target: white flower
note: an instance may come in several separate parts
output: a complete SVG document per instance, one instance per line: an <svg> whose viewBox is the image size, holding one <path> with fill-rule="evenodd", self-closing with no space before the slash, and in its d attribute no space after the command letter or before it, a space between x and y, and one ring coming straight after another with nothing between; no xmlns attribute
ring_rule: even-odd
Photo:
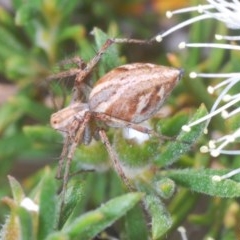
<svg viewBox="0 0 240 240"><path fill-rule="evenodd" d="M215 86L209 86L208 89L209 94L217 93L217 98L211 109L209 114L188 125L181 127L185 131L190 131L193 126L205 121L207 125L208 125L213 116L220 114L224 120L240 113L240 109L239 105L240 101L240 93L230 94L233 89L240 81L240 72L226 73L202 73L190 72L190 78L195 78L199 77L206 78L221 78L225 79ZM169 18L176 14L184 13L192 11L197 11L199 15L174 26L162 34L156 36L156 40L160 42L163 38L177 30L198 21L209 19L213 19L224 23L228 29L234 29L232 30L240 29L240 1L236 0L227 1L223 0L207 0L208 4L204 5L200 5L193 7L186 8L166 13L167 17ZM203 152L209 152L213 157L217 157L220 154L228 154L235 155L240 154L240 150L229 150L228 146L236 141L240 136L240 127L232 133L209 141L208 146L202 146L200 150ZM219 48L225 50L238 51L240 50L240 46L235 44L215 43L188 43L182 42L178 45L180 49L193 47L202 48ZM215 36L216 40L225 40L236 41L240 40L240 36L224 36L217 34ZM207 128L205 132L207 134Z"/></svg>
<svg viewBox="0 0 240 240"><path fill-rule="evenodd" d="M240 12L240 2L237 0L228 1L222 0L207 0L208 4L204 5L200 5L192 7L181 9L174 11L168 11L166 14L167 17L170 18L174 15L189 12L198 11L199 15L193 18L187 20L175 26L162 34L158 35L155 39L160 42L163 38L175 31L186 26L198 21L199 21L212 18L222 22L225 23L226 27L232 29L240 29L240 20L239 16ZM215 37L222 39L222 38L219 34Z"/></svg>
<svg viewBox="0 0 240 240"><path fill-rule="evenodd" d="M35 204L32 199L25 197L27 198L25 198L21 201L20 206L23 207L29 211L31 211L38 212L39 210L39 205Z"/></svg>

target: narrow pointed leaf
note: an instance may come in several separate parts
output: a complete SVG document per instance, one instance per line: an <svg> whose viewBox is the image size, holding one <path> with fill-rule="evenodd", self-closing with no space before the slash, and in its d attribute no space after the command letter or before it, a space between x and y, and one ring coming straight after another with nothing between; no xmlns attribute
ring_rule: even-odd
<svg viewBox="0 0 240 240"><path fill-rule="evenodd" d="M162 166L170 165L178 160L182 155L187 153L190 149L191 147L202 134L205 127L205 123L203 122L193 127L190 132L187 132L181 131L176 140L168 144L167 148L162 152L156 160L155 160L157 165ZM202 105L197 111L193 117L190 122L194 121L206 115L207 113L206 109L204 105Z"/></svg>
<svg viewBox="0 0 240 240"><path fill-rule="evenodd" d="M152 239L157 239L165 234L169 229L172 225L172 220L170 215L164 205L158 197L152 194L153 195L148 195L144 198L144 202L148 211L149 212L152 219L152 224L151 222L152 228Z"/></svg>
<svg viewBox="0 0 240 240"><path fill-rule="evenodd" d="M18 214L20 222L21 229L21 233L22 239L27 240L35 239L34 238L34 233L33 221L33 216L31 216L31 214L35 214L21 207L21 208L18 209Z"/></svg>
<svg viewBox="0 0 240 240"><path fill-rule="evenodd" d="M25 196L24 192L20 184L14 177L10 176L8 176L9 181L10 183L13 196L13 198L16 202L16 203L20 204L23 199Z"/></svg>
<svg viewBox="0 0 240 240"><path fill-rule="evenodd" d="M102 75L107 71L108 71L113 68L120 65L121 64L118 53L117 46L118 45L114 44L113 45L109 47L102 57L100 67L103 69L100 69L100 75ZM95 41L98 48L99 49L100 49L109 37L109 36L98 28L94 28L93 31L95 37Z"/></svg>
<svg viewBox="0 0 240 240"><path fill-rule="evenodd" d="M145 219L144 218L142 209L138 206L136 206L127 213L125 219L125 224L127 239L133 239L144 240L148 239L148 231Z"/></svg>
<svg viewBox="0 0 240 240"><path fill-rule="evenodd" d="M52 232L55 227L56 223L57 211L57 205L56 190L57 192L56 185L56 180L51 176L50 171L49 169L46 169L44 177L42 182L42 186L40 194L40 201L39 222L39 230L38 235L39 239L45 239L48 234Z"/></svg>
<svg viewBox="0 0 240 240"><path fill-rule="evenodd" d="M117 220L121 217L137 203L142 199L143 193L129 193L122 196L112 199L102 206L95 210L87 213L83 215L66 228L64 229L64 233L68 234L71 239L91 239L107 227L113 224Z"/></svg>
<svg viewBox="0 0 240 240"><path fill-rule="evenodd" d="M223 170L201 169L185 169L183 170L179 170L171 171L167 172L167 176L172 179L177 183L194 191L206 194L212 196L224 197L231 198L240 197L240 181L235 181L231 179L224 179L220 181L214 180L213 176L221 176L225 174L230 171Z"/></svg>

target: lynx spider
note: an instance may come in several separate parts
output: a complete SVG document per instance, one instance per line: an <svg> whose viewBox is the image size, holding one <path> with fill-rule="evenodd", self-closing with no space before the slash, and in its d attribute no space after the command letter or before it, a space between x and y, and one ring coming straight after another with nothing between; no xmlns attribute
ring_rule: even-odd
<svg viewBox="0 0 240 240"><path fill-rule="evenodd" d="M94 134L97 133L101 140L105 145L108 152L114 168L130 190L134 190L125 174L119 162L118 158L109 141L104 128L98 127L97 122L101 122L107 126L119 128L132 128L138 131L149 134L154 134L153 131L138 124L152 117L159 109L182 75L182 70L146 63L136 63L123 65L112 70L102 77L95 85L91 91L86 91L86 85L83 81L91 72L108 48L114 43L127 43L148 44L154 40L147 41L134 39L108 39L95 56L88 64L84 64L80 59L78 62L79 68L70 70L56 75L50 76L49 80L61 77L76 76L75 81L72 101L69 106L53 114L50 121L53 128L63 133L65 138L56 178L60 178L64 161L66 160L63 181L63 197L64 197L67 185L70 165L72 158L77 147L80 143L89 144L92 136L91 130L89 125L94 123ZM82 91L86 97L86 102L82 102L78 99ZM125 108L122 107L125 102Z"/></svg>

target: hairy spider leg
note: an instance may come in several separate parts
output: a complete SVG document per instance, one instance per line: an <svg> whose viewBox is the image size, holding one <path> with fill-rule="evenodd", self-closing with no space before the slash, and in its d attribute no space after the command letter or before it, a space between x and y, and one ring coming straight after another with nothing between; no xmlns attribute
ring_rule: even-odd
<svg viewBox="0 0 240 240"><path fill-rule="evenodd" d="M63 181L62 193L63 197L62 198L64 202L67 186L69 173L70 169L70 165L77 147L80 143L83 138L84 131L87 125L90 120L91 116L91 112L86 112L84 117L76 132L75 137L73 142L68 148L67 155L66 153L65 159L61 160L63 161L66 160L65 168L64 172Z"/></svg>
<svg viewBox="0 0 240 240"><path fill-rule="evenodd" d="M119 160L116 153L112 147L106 134L105 130L101 129L100 131L99 129L99 135L108 152L113 166L115 170L124 182L127 187L130 191L134 191L134 189L129 181L129 180L126 176L122 168Z"/></svg>

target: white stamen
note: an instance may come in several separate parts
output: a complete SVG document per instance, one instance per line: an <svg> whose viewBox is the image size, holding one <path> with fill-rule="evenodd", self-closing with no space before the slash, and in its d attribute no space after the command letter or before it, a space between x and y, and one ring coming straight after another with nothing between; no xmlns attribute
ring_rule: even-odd
<svg viewBox="0 0 240 240"><path fill-rule="evenodd" d="M220 153L221 149L222 149L226 146L231 142L233 142L231 140L226 138L226 140L219 145L216 149L211 150L211 155L214 157L218 156Z"/></svg>
<svg viewBox="0 0 240 240"><path fill-rule="evenodd" d="M190 12L198 11L199 13L203 13L204 10L212 9L215 7L211 5L199 5L197 6L190 7L174 10L175 11L171 11L171 15L173 16L173 15L185 13ZM168 12L170 12L169 10Z"/></svg>
<svg viewBox="0 0 240 240"><path fill-rule="evenodd" d="M211 94L213 94L215 90L220 88L232 82L232 80L233 82L232 77L234 77L236 76L240 78L240 76L238 72L236 75L232 74L233 75L229 78L221 82L213 87L214 86L209 86L208 88L208 92Z"/></svg>
<svg viewBox="0 0 240 240"><path fill-rule="evenodd" d="M209 152L209 148L206 146L204 145L200 147L200 152L203 153L208 153Z"/></svg>
<svg viewBox="0 0 240 240"><path fill-rule="evenodd" d="M239 2L233 0L233 2L228 3L230 2L220 0L216 1L212 0L207 1L211 4L204 5L200 5L192 7L186 8L181 9L173 11L167 11L166 15L169 19L170 18L175 14L177 14L194 11L197 11L201 14L197 16L183 22L171 28L162 34L156 36L156 41L161 41L163 37L167 36L173 32L186 26L205 19L209 19L212 18L220 21L226 24L227 27L234 29L238 29L240 28L239 17L239 9L236 5L240 6ZM216 10L214 11L208 11L210 10Z"/></svg>
<svg viewBox="0 0 240 240"><path fill-rule="evenodd" d="M185 43L185 47L189 47L204 48L215 48L222 49L227 50L225 49L234 50L240 50L240 46L228 44L224 44L212 43Z"/></svg>
<svg viewBox="0 0 240 240"><path fill-rule="evenodd" d="M231 100L232 98L233 100L233 96L232 96L228 94L227 94L221 99L225 102L227 102Z"/></svg>
<svg viewBox="0 0 240 240"><path fill-rule="evenodd" d="M218 34L215 34L215 39L218 40L222 40L223 38L223 36Z"/></svg>
<svg viewBox="0 0 240 240"><path fill-rule="evenodd" d="M208 129L206 128L204 128L203 132L204 134L208 134Z"/></svg>
<svg viewBox="0 0 240 240"><path fill-rule="evenodd" d="M170 19L173 15L172 11L167 11L166 13L166 17Z"/></svg>
<svg viewBox="0 0 240 240"><path fill-rule="evenodd" d="M232 155L240 155L240 150L221 150L221 154Z"/></svg>
<svg viewBox="0 0 240 240"><path fill-rule="evenodd" d="M210 140L208 144L210 149L212 149L216 148L216 144L214 143L217 141L213 140Z"/></svg>
<svg viewBox="0 0 240 240"><path fill-rule="evenodd" d="M209 141L209 146L210 154L214 157L216 157L220 155L221 154L226 154L235 155L240 153L240 151L232 150L223 150L227 145L236 141L236 139L240 137L240 128L232 134L226 135L222 137L215 140L213 140ZM216 147L216 145L217 143L222 143Z"/></svg>
<svg viewBox="0 0 240 240"><path fill-rule="evenodd" d="M213 105L209 114L211 114L216 111L217 108L222 99L225 95L235 84L239 82L239 77L237 76L238 77L233 77L228 79L224 81L225 83L228 82L230 83L226 86L218 97ZM225 107L225 108L221 110L218 111L220 111L219 113L225 109L229 108L228 107L227 105L232 102L230 102L222 107L226 106ZM208 125L211 119L212 118L209 118L206 123L206 125ZM219 85L221 85L220 83Z"/></svg>
<svg viewBox="0 0 240 240"><path fill-rule="evenodd" d="M240 93L233 95L227 94L224 96L222 100L225 102L227 102L233 99L240 98Z"/></svg>
<svg viewBox="0 0 240 240"><path fill-rule="evenodd" d="M218 96L209 113L205 116L189 124L182 127L182 130L189 132L193 126L205 121L207 127L211 119L211 118L220 113L224 119L229 118L239 113L240 113L240 107L235 105L240 102L240 93L230 95L229 91L236 84L240 82L240 73L235 72L231 73L201 73L191 72L189 75L190 78L195 78L199 77L204 78L226 78L215 86L209 86L208 91L211 95L216 91ZM170 29L161 35L157 36L159 40L173 32L194 22L212 18L225 24L227 28L236 29L240 29L240 0L234 0L228 1L226 0L206 0L210 4L186 8L170 12L167 12L167 16L171 17L175 14L177 14L194 11L198 11L201 15L198 16L181 23ZM214 157L216 157L220 154L231 154L233 155L240 154L240 150L225 150L226 146L236 141L237 138L240 138L240 128L232 134L226 135L215 140L209 141L209 146L201 146L200 151L204 153L209 152ZM240 46L232 44L216 43L191 43L181 42L178 48L183 49L187 47L206 48L215 48L227 50L240 50ZM231 36L216 34L215 38L219 40L240 41L240 36ZM205 129L207 133L207 128L205 128Z"/></svg>
<svg viewBox="0 0 240 240"><path fill-rule="evenodd" d="M186 43L184 42L180 42L178 46L180 50L181 49L184 49L186 47Z"/></svg>
<svg viewBox="0 0 240 240"><path fill-rule="evenodd" d="M239 41L240 40L240 36L228 36L216 34L215 37L216 40L224 40L235 41Z"/></svg>
<svg viewBox="0 0 240 240"><path fill-rule="evenodd" d="M198 77L207 78L228 78L238 76L240 77L240 73L236 72L228 73L200 73L192 72L188 75L193 76L192 78Z"/></svg>
<svg viewBox="0 0 240 240"><path fill-rule="evenodd" d="M213 176L212 177L212 181L219 182L222 180L221 176L215 175Z"/></svg>
<svg viewBox="0 0 240 240"><path fill-rule="evenodd" d="M229 2L221 0L217 1L212 0L208 0L208 1L211 5L215 7L216 11L218 11L218 13L214 12L205 11L205 13L212 15L215 19L225 23L228 28L237 29L239 29L240 25L239 24L239 20L238 16L239 10L238 12L239 6L239 1L237 5L237 3Z"/></svg>
<svg viewBox="0 0 240 240"><path fill-rule="evenodd" d="M209 114L197 120L196 121L191 123L185 127L185 125L183 126L185 130L186 129L191 128L191 127L196 125L207 120L212 118L214 116L220 113L224 110L233 105L239 101L239 99L235 99L231 101L214 111L209 113Z"/></svg>
<svg viewBox="0 0 240 240"><path fill-rule="evenodd" d="M215 89L213 88L215 87L209 86L208 85L207 90L209 94L213 94Z"/></svg>
<svg viewBox="0 0 240 240"><path fill-rule="evenodd" d="M182 240L188 240L186 233L186 229L182 226L178 227L177 229L181 236Z"/></svg>
<svg viewBox="0 0 240 240"><path fill-rule="evenodd" d="M227 112L227 110L225 115L225 113L223 114L222 112L222 116L225 120L226 119L233 116L234 115L235 115L240 112L240 108L236 108L236 109L230 112Z"/></svg>
<svg viewBox="0 0 240 240"><path fill-rule="evenodd" d="M189 75L190 78L194 78L193 79L198 77L198 74L195 72L191 72Z"/></svg>
<svg viewBox="0 0 240 240"><path fill-rule="evenodd" d="M182 128L182 130L186 132L190 132L191 131L191 127L190 127L187 125L183 125Z"/></svg>
<svg viewBox="0 0 240 240"><path fill-rule="evenodd" d="M163 38L172 33L186 26L198 21L205 19L212 18L212 16L210 16L207 14L202 14L204 15L200 15L191 19L185 21L179 24L178 24L166 31L162 34L157 35L155 38L157 42L160 42Z"/></svg>
<svg viewBox="0 0 240 240"><path fill-rule="evenodd" d="M229 117L229 115L228 111L224 110L224 112L223 110L221 114L222 118L224 118L225 119Z"/></svg>
<svg viewBox="0 0 240 240"><path fill-rule="evenodd" d="M213 149L215 150L211 150L210 153L212 157L218 157L220 155L220 151L219 153L218 149Z"/></svg>
<svg viewBox="0 0 240 240"><path fill-rule="evenodd" d="M193 126L198 124L202 122L207 120L206 125L208 125L212 117L220 113L224 110L238 102L239 101L238 97L237 99L234 99L221 107L217 109L216 109L219 104L224 96L225 96L226 92L228 92L236 83L240 81L240 80L237 75L237 77L233 77L226 80L227 81L229 81L229 83L227 87L223 90L216 100L209 114L195 121L190 124L189 125L190 129Z"/></svg>
<svg viewBox="0 0 240 240"><path fill-rule="evenodd" d="M235 169L224 175L220 176L216 175L212 177L212 180L219 181L230 178L235 175L239 174L240 172L240 168L236 168L238 169Z"/></svg>

